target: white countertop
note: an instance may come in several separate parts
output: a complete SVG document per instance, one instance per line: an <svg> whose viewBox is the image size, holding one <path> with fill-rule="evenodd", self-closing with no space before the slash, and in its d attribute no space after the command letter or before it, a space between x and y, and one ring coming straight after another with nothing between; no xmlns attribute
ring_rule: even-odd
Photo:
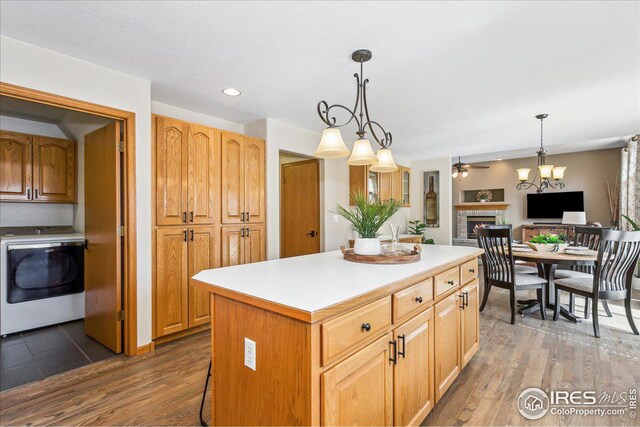
<svg viewBox="0 0 640 427"><path fill-rule="evenodd" d="M311 313L331 306L393 283L472 255L478 252L478 248L438 245L422 245L421 261L415 263L395 265L380 265L355 263L344 260L341 251L335 251L303 256L208 270L198 273L193 277L198 281L243 294ZM404 245L412 248L411 244Z"/></svg>

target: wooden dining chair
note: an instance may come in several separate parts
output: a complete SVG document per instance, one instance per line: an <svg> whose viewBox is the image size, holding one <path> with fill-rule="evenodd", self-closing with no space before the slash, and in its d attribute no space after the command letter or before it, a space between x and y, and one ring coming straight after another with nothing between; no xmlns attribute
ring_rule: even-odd
<svg viewBox="0 0 640 427"><path fill-rule="evenodd" d="M536 267L515 261L515 272L523 274L533 274L537 276L539 273L538 268ZM505 224L501 225L495 224L496 225L490 224L486 224L481 227L484 228L493 229L506 228L512 231L512 224Z"/></svg>
<svg viewBox="0 0 640 427"><path fill-rule="evenodd" d="M478 245L484 252L482 258L484 277L484 291L480 311L483 311L487 303L490 291L493 286L510 290L511 324L515 324L516 312L516 292L525 290L536 289L540 306L540 314L542 319L546 319L546 298L545 287L548 283L545 279L528 274L516 273L511 245L512 237L510 228L483 228L476 229Z"/></svg>
<svg viewBox="0 0 640 427"><path fill-rule="evenodd" d="M592 311L594 333L596 337L600 337L598 318L598 301L615 300L625 300L625 309L628 321L634 334L639 334L633 320L631 308L632 278L640 256L640 231L624 231L604 230L601 236L597 259L594 274L590 277L578 277L555 280L555 299L558 303L559 291L561 290L583 296L593 300ZM561 304L555 304L554 320L558 319Z"/></svg>
<svg viewBox="0 0 640 427"><path fill-rule="evenodd" d="M587 226L574 226L575 232L573 242L573 246L579 246L586 247L594 251L598 251L602 234L607 228ZM593 276L595 265L574 265L569 269L559 269L555 271L554 279L562 279L585 277L592 278ZM584 318L588 320L590 308L590 299L585 297L584 312ZM570 293L569 311L573 313L575 308L575 295ZM606 300L601 300L605 312L608 317L613 317Z"/></svg>

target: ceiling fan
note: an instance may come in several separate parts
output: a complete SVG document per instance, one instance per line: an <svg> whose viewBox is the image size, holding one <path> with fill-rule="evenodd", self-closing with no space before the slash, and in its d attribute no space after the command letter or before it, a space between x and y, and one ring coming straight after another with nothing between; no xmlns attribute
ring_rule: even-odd
<svg viewBox="0 0 640 427"><path fill-rule="evenodd" d="M478 166L469 164L465 164L461 162L461 156L458 156L458 161L452 165L452 178L456 179L459 175L463 178L467 177L469 173L469 169L488 169L490 166Z"/></svg>

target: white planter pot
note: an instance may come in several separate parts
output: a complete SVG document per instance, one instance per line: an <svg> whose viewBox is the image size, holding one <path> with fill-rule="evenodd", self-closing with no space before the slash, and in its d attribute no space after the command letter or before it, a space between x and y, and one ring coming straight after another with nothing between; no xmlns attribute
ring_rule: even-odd
<svg viewBox="0 0 640 427"><path fill-rule="evenodd" d="M554 248L559 248L555 251L557 252L561 252L569 246L569 244L543 244L529 243L529 245L533 245L538 252L550 252L554 251Z"/></svg>
<svg viewBox="0 0 640 427"><path fill-rule="evenodd" d="M381 254L381 244L379 239L375 238L356 238L354 245L354 253L360 255L377 255Z"/></svg>

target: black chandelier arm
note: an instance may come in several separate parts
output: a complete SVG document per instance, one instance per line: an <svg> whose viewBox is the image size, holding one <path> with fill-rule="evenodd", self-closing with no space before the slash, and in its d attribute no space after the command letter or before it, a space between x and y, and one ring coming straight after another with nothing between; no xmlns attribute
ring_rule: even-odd
<svg viewBox="0 0 640 427"><path fill-rule="evenodd" d="M519 190L527 190L531 188L535 188L538 192L542 188L537 186L532 180L531 182L525 181L521 181L516 185L516 189Z"/></svg>
<svg viewBox="0 0 640 427"><path fill-rule="evenodd" d="M356 114L361 95L361 90L360 77L356 72L354 76L356 80L357 91L356 98L353 109L351 110L346 106L339 104L328 105L327 101L320 101L317 106L318 113L322 121L330 127L342 127L347 125L353 120L355 120L358 126L359 131L362 131L361 121L357 118ZM336 117L330 117L330 110L334 108L340 108L348 112L350 116L349 120L342 124L336 125Z"/></svg>
<svg viewBox="0 0 640 427"><path fill-rule="evenodd" d="M565 184L563 181L557 180L548 180L547 178L547 185L552 188L555 189L561 189L565 188Z"/></svg>
<svg viewBox="0 0 640 427"><path fill-rule="evenodd" d="M366 95L366 86L369 81L368 79L364 79L362 86L362 95L365 114L367 121L363 124L363 129L368 127L371 134L375 141L383 148L390 148L392 141L392 137L391 133L386 132L384 128L377 122L370 119ZM382 139L377 136L374 130L372 125L377 126L382 132L384 136Z"/></svg>

